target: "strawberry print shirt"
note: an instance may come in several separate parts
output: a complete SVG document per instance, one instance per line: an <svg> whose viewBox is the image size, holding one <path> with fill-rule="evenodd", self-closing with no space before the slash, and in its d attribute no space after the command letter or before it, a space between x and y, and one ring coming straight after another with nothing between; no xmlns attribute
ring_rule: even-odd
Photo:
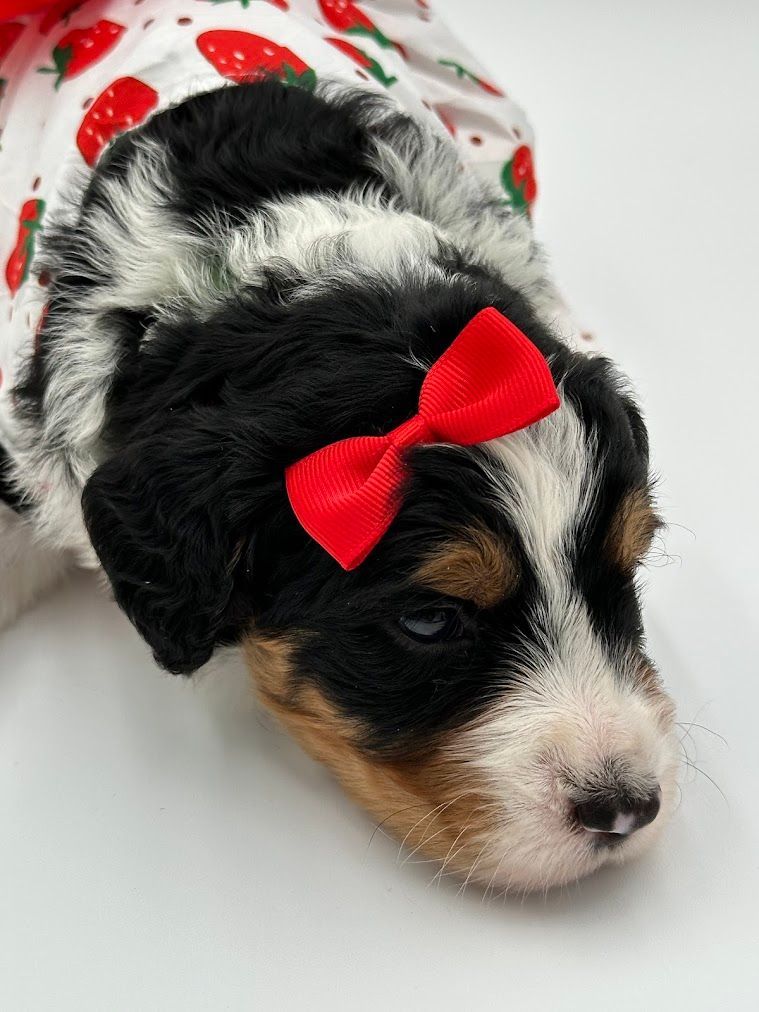
<svg viewBox="0 0 759 1012"><path fill-rule="evenodd" d="M44 287L30 273L39 231L56 211L69 180L91 170L110 141L162 109L192 95L268 72L292 87L313 88L319 79L335 79L391 94L406 111L451 134L468 166L503 187L504 199L518 210L527 210L537 194L532 169L532 135L522 111L488 77L474 58L449 32L424 0L177 0L58 0L39 12L0 21L0 447L12 454L14 445L13 392L22 358L31 352L44 305Z"/></svg>

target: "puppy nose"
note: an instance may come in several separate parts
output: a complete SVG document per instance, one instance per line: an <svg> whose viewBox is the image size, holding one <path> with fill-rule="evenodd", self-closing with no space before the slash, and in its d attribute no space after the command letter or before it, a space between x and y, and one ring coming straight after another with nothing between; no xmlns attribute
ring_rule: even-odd
<svg viewBox="0 0 759 1012"><path fill-rule="evenodd" d="M661 791L657 785L657 789L643 799L620 795L597 797L576 805L576 813L578 821L582 827L590 832L612 834L622 837L628 836L637 830L653 822L659 812L661 801Z"/></svg>

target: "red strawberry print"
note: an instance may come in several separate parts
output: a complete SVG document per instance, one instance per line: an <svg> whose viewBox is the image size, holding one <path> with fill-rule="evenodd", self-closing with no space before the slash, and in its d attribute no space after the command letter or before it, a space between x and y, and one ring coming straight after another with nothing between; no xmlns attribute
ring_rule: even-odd
<svg viewBox="0 0 759 1012"><path fill-rule="evenodd" d="M4 60L24 30L24 25L16 22L0 23L0 64Z"/></svg>
<svg viewBox="0 0 759 1012"><path fill-rule="evenodd" d="M501 176L502 183L509 195L511 204L517 211L529 210L537 195L537 187L534 172L532 152L527 145L522 145L515 151L511 160L504 165Z"/></svg>
<svg viewBox="0 0 759 1012"><path fill-rule="evenodd" d="M125 30L125 26L106 20L101 20L88 28L71 30L63 36L53 50L52 56L54 67L37 68L40 73L57 74L55 88L59 88L62 82L71 78L82 72L98 61L114 47Z"/></svg>
<svg viewBox="0 0 759 1012"><path fill-rule="evenodd" d="M394 48L405 58L405 51L401 45L387 38L363 11L354 3L349 0L319 0L319 6L325 18L330 25L337 30L349 34L368 36L374 39L377 44L384 48Z"/></svg>
<svg viewBox="0 0 759 1012"><path fill-rule="evenodd" d="M125 77L116 80L98 96L88 110L78 130L76 140L78 149L89 166L94 167L103 150L114 137L141 123L158 104L159 94L152 88L134 77Z"/></svg>
<svg viewBox="0 0 759 1012"><path fill-rule="evenodd" d="M39 30L41 34L46 35L59 23L67 23L70 16L82 7L87 0L58 0L58 2L52 4L47 12L39 24Z"/></svg>
<svg viewBox="0 0 759 1012"><path fill-rule="evenodd" d="M438 63L454 70L458 78L467 79L489 94L499 97L504 97L504 92L496 86L489 82L479 77L455 61L444 59L439 59Z"/></svg>
<svg viewBox="0 0 759 1012"><path fill-rule="evenodd" d="M327 37L327 41L351 58L382 84L389 87L397 81L397 77L387 75L379 63L363 51L345 40L337 38Z"/></svg>
<svg viewBox="0 0 759 1012"><path fill-rule="evenodd" d="M273 73L288 85L297 85L312 91L316 83L316 73L289 49L263 37L241 31L229 30L213 30L201 34L196 41L200 52L222 76L237 82L252 81Z"/></svg>
<svg viewBox="0 0 759 1012"><path fill-rule="evenodd" d="M24 203L19 216L19 227L15 247L6 264L5 276L9 291L14 296L27 279L32 258L34 253L36 234L41 226L40 222L45 210L45 202L39 199L30 199Z"/></svg>
<svg viewBox="0 0 759 1012"><path fill-rule="evenodd" d="M455 125L447 113L440 107L435 107L434 110L440 120L452 137L456 138L457 131Z"/></svg>

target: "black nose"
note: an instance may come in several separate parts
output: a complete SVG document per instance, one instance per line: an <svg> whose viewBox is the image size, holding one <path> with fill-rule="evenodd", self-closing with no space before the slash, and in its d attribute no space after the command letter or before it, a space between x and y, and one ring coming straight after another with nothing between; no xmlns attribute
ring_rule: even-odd
<svg viewBox="0 0 759 1012"><path fill-rule="evenodd" d="M576 805L576 817L581 826L590 832L625 837L654 821L659 811L661 802L661 793L658 786L655 791L643 798L620 794L597 796Z"/></svg>

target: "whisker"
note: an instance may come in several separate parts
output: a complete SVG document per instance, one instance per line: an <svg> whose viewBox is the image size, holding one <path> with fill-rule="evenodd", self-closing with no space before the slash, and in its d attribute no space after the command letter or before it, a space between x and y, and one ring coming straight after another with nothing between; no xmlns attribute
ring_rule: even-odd
<svg viewBox="0 0 759 1012"><path fill-rule="evenodd" d="M483 895L482 902L484 903L485 899L487 896L488 892L495 889L495 882L500 868L508 853L508 849L504 849L503 853L490 879ZM493 898L491 894L491 902Z"/></svg>
<svg viewBox="0 0 759 1012"><path fill-rule="evenodd" d="M428 885L428 887L432 885L437 878L437 888L439 888L443 878L454 876L458 874L457 870L454 868L447 872L443 871L444 865ZM466 845L464 842L456 850L453 854L446 858L446 865L452 861L465 849Z"/></svg>
<svg viewBox="0 0 759 1012"><path fill-rule="evenodd" d="M679 741L681 745L688 739L693 743L694 751L697 749L697 744L691 732L693 726L702 726L696 724L696 723L701 714L710 704L713 700L707 700L697 710L692 722L688 724L686 729ZM683 745L683 753L689 758L687 750ZM683 724L678 722L677 726L683 726Z"/></svg>
<svg viewBox="0 0 759 1012"><path fill-rule="evenodd" d="M486 841L482 848L481 848L466 877L456 893L460 896L463 895L471 877L485 852L492 847L492 843L490 841Z"/></svg>
<svg viewBox="0 0 759 1012"><path fill-rule="evenodd" d="M678 745L685 760L686 759L690 759L689 753L687 749L685 743L685 739L690 735L684 735L682 738L678 739ZM690 740L696 746L691 736Z"/></svg>
<svg viewBox="0 0 759 1012"><path fill-rule="evenodd" d="M666 526L669 528L677 528L684 531L689 534L690 534L694 541L697 540L697 536L695 532L690 528L682 524L671 521L667 521Z"/></svg>
<svg viewBox="0 0 759 1012"><path fill-rule="evenodd" d="M398 854L396 860L397 864L400 860L400 856L407 841L417 827L428 818L436 813L435 817L425 830L425 834L445 810L472 792L470 791L465 791L448 803L443 802L432 809L412 826L399 845ZM412 856L424 842L424 834L421 842L408 856Z"/></svg>
<svg viewBox="0 0 759 1012"><path fill-rule="evenodd" d="M727 798L722 790L713 778L690 760L686 759L686 764L695 771L699 773L709 781L721 795L728 809L730 808Z"/></svg>
<svg viewBox="0 0 759 1012"><path fill-rule="evenodd" d="M419 825L441 808L444 803L441 804L432 808L415 823L411 827L402 840L399 845L396 861L400 860L400 855L408 839Z"/></svg>
<svg viewBox="0 0 759 1012"><path fill-rule="evenodd" d="M677 812L680 808L682 804L683 800L683 794L682 789L676 781L674 785L677 788L679 796L677 804L673 810L673 814Z"/></svg>
<svg viewBox="0 0 759 1012"><path fill-rule="evenodd" d="M729 748L729 744L726 738L717 732L705 725L691 721L693 722L688 722L687 727L686 735L690 732L691 729L695 727L708 733L717 738ZM683 728L687 726L683 722L676 722L676 726Z"/></svg>
<svg viewBox="0 0 759 1012"><path fill-rule="evenodd" d="M462 828L454 840L439 870L428 885L432 885L437 878L438 882L438 887L442 879L445 868L451 859L452 852L458 841L469 826L469 821ZM464 845L456 851L456 854L462 849Z"/></svg>
<svg viewBox="0 0 759 1012"><path fill-rule="evenodd" d="M501 805L497 802L490 802L478 806L470 812L467 821L454 840L438 872L433 878L428 885L432 885L437 878L439 885L445 875L445 869L449 862L454 859L465 847L466 843L462 844L453 854L452 852L461 837L471 824L472 818L476 812L491 809L500 809Z"/></svg>
<svg viewBox="0 0 759 1012"><path fill-rule="evenodd" d="M394 812L389 815L376 825L369 839L367 846L367 851L368 851L375 836L378 831L382 831L382 827L390 820L398 815L415 808L422 807L424 803L421 802L417 804L405 807ZM383 832L383 835L390 839L387 834Z"/></svg>
<svg viewBox="0 0 759 1012"><path fill-rule="evenodd" d="M423 858L407 862L412 866L422 865L427 864L433 864L440 865L440 858L431 857L429 858Z"/></svg>
<svg viewBox="0 0 759 1012"><path fill-rule="evenodd" d="M424 836L417 846L407 855L401 863L401 867L405 866L409 861L417 852L436 838L447 831L448 827L444 826L430 836Z"/></svg>

